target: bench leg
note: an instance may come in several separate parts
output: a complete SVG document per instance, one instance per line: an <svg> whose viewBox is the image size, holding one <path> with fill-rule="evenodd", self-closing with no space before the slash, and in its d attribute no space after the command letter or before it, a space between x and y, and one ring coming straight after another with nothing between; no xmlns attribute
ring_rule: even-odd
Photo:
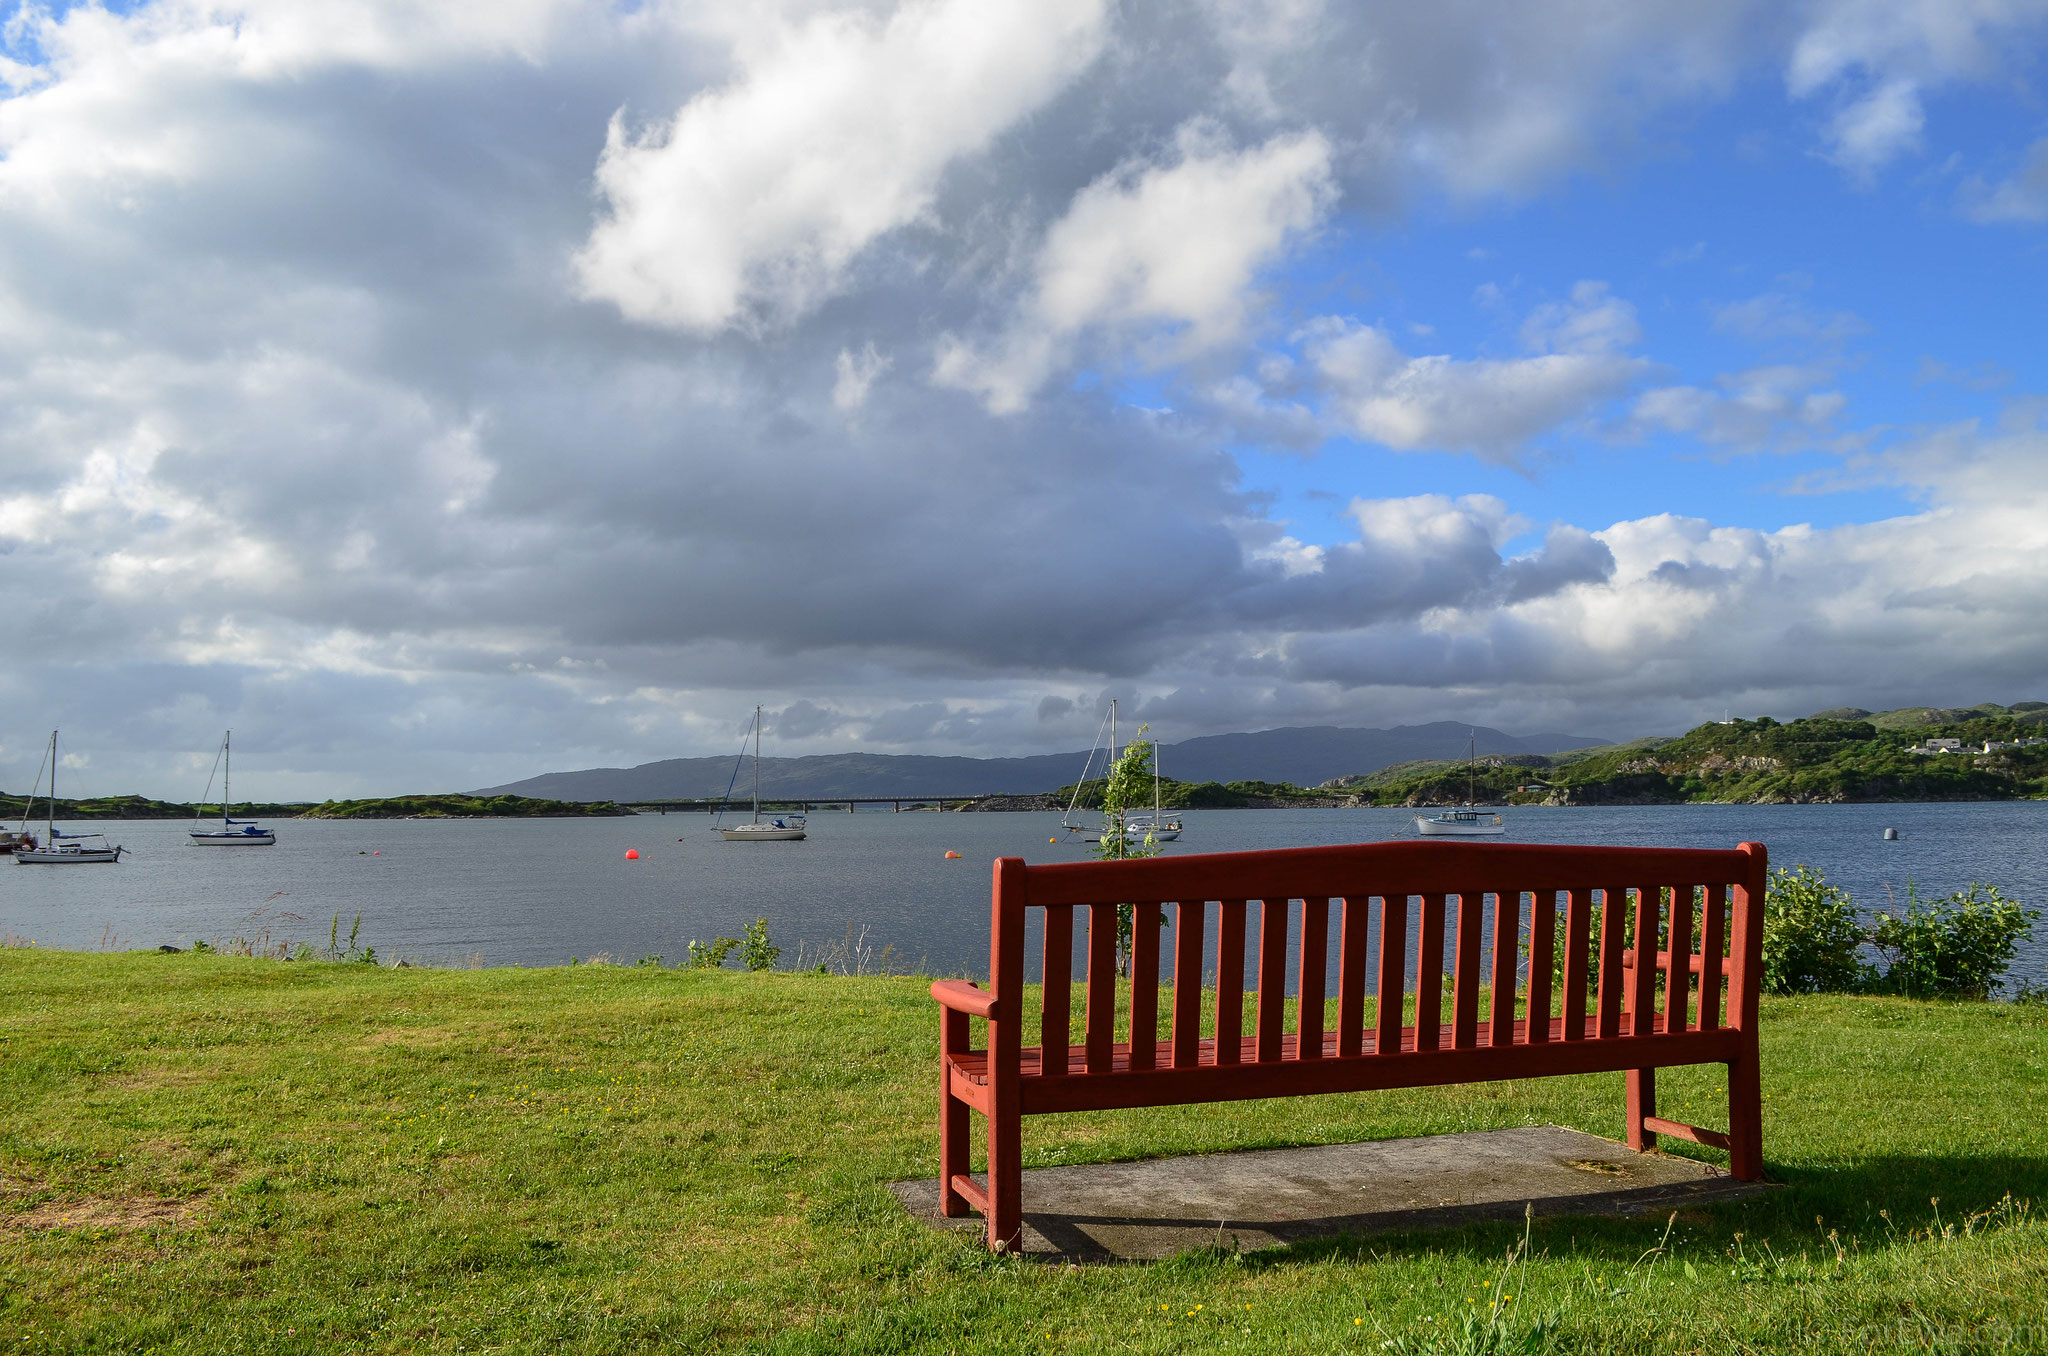
<svg viewBox="0 0 2048 1356"><path fill-rule="evenodd" d="M1757 1057L1751 1054L1728 1065L1730 1164L1731 1175L1740 1181L1759 1181L1763 1179L1761 1144L1762 1129L1760 1073Z"/></svg>
<svg viewBox="0 0 2048 1356"><path fill-rule="evenodd" d="M1021 1116L1012 1110L1006 1115L1000 1106L995 1114L988 1118L987 1180L990 1203L987 1238L991 1250L1014 1252L1021 1247Z"/></svg>
<svg viewBox="0 0 2048 1356"><path fill-rule="evenodd" d="M948 1218L958 1218L969 1214L969 1204L953 1187L954 1177L971 1174L970 1125L970 1107L942 1088L940 1120L940 1214ZM946 1076L942 1069L942 1082Z"/></svg>
<svg viewBox="0 0 2048 1356"><path fill-rule="evenodd" d="M1627 1142L1630 1148L1639 1152L1654 1149L1657 1136L1645 1126L1645 1119L1656 1115L1655 1068L1626 1070L1626 1096Z"/></svg>
<svg viewBox="0 0 2048 1356"><path fill-rule="evenodd" d="M965 1014L947 1010L941 1014L941 1059L939 1063L940 1097L940 1214L948 1219L966 1216L970 1207L953 1186L954 1176L971 1174L970 1107L952 1094L947 1056L968 1047L968 1020Z"/></svg>

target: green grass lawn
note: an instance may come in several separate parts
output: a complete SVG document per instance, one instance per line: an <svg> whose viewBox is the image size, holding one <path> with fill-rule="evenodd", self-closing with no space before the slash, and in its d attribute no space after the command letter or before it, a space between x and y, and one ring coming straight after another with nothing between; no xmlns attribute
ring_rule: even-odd
<svg viewBox="0 0 2048 1356"><path fill-rule="evenodd" d="M595 968L456 971L152 954L95 955L0 949L0 1352L134 1351L1389 1351L1465 1350L1496 1303L1507 1350L2048 1350L2048 1007L1844 997L1765 1002L1766 1166L1787 1187L1763 1200L1637 1220L1537 1220L1524 1265L1502 1272L1522 1225L1330 1242L1250 1255L1206 1251L1159 1264L1081 1268L1004 1260L906 1218L885 1183L936 1172L935 1011L920 980ZM1552 1123L1620 1137L1621 1078L1609 1076L1029 1120L1026 1166ZM1717 1068L1660 1075L1665 1115L1724 1125Z"/></svg>

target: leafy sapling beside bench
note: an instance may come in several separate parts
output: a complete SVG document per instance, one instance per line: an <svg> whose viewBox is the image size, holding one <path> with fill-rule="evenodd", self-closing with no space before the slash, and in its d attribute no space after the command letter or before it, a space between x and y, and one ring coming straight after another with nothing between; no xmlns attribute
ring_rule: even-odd
<svg viewBox="0 0 2048 1356"><path fill-rule="evenodd" d="M949 1217L981 1212L991 1247L1016 1248L1022 1235L1022 1119L1026 1115L1436 1085L1606 1071L1626 1071L1628 1143L1642 1151L1661 1133L1726 1150L1737 1179L1762 1177L1757 1021L1766 855L1760 843L1719 851L1416 842L1036 866L1011 857L995 862L989 988L940 980L941 1209ZM1721 1133L1655 1115L1655 1069L1712 1062L1728 1066L1729 1130ZM1084 937L1085 1039L1070 1045L1076 924ZM1039 938L1042 999L1030 1004L1024 983L1028 932ZM1129 978L1117 975L1117 906L1131 906ZM987 1118L987 1164L978 1178L971 1163L971 1111ZM1287 1029L1290 941L1297 1019ZM1335 970L1335 1025L1327 1028L1328 977ZM973 1018L987 1022L983 1047L971 1044ZM1118 1030L1119 987L1123 987L1129 1027ZM1444 979L1451 979L1449 1021L1442 1020ZM1162 952L1172 970L1162 998ZM1157 1039L1162 1012L1171 1035Z"/></svg>

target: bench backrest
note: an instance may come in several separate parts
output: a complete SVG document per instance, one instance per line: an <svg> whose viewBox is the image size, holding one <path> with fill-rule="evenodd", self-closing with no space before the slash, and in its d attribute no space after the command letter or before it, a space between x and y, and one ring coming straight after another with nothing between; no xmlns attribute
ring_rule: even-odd
<svg viewBox="0 0 2048 1356"><path fill-rule="evenodd" d="M1378 1000L1370 1032L1377 1052L1401 1050L1404 995L1415 1001L1415 1049L1436 1049L1447 961L1452 1004L1447 1046L1538 1044L1553 1038L1548 1019L1515 1025L1518 995L1532 1017L1559 1013L1558 1038L1569 1041L1736 1029L1755 1034L1767 856L1761 843L1716 850L1415 842L1034 866L1012 857L995 862L990 977L1000 1011L989 1032L991 1058L1001 1060L1034 1041L1044 1050L1044 1076L1111 1071L1114 1045L1130 1041L1129 1068L1153 1069L1161 983L1162 917L1171 923L1171 1069L1200 1064L1206 938L1215 937L1214 1030L1226 1034L1242 1029L1248 939L1256 947L1255 1060L1323 1058L1330 946L1336 947L1336 1055L1358 1055L1366 1048L1368 975ZM1024 1002L1025 926L1033 909L1043 918L1043 1000L1034 1022ZM1071 1050L1073 943L1077 912L1086 937L1085 1037L1078 1052ZM1116 907L1134 906L1125 1031L1117 1030ZM1296 1031L1286 1031L1289 940L1296 953ZM1238 1042L1219 1039L1210 1058L1220 1064L1240 1060Z"/></svg>

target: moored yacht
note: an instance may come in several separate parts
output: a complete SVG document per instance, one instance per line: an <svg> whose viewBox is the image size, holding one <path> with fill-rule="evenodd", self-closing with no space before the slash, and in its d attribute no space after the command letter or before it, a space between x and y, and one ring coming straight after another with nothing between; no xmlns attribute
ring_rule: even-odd
<svg viewBox="0 0 2048 1356"><path fill-rule="evenodd" d="M1432 816L1416 816L1414 821L1420 834L1427 836L1452 836L1467 837L1504 835L1505 829L1500 815L1483 813L1474 806L1476 787L1476 731L1468 734L1468 797L1464 805Z"/></svg>
<svg viewBox="0 0 2048 1356"><path fill-rule="evenodd" d="M251 821L234 821L229 816L231 805L229 786L231 767L231 731L227 731L217 762L221 775L223 792L219 827L201 829L195 812L195 826L189 833L190 840L194 845L264 846L275 845L275 833ZM212 789L210 777L206 793Z"/></svg>
<svg viewBox="0 0 2048 1356"><path fill-rule="evenodd" d="M55 781L57 758L57 732L53 730L46 757L49 774L49 788L44 838L40 845L26 831L36 792L43 785L40 768L25 811L13 855L17 864L85 864L118 862L125 848L109 843L105 835L97 831L75 834L62 832L54 825Z"/></svg>

